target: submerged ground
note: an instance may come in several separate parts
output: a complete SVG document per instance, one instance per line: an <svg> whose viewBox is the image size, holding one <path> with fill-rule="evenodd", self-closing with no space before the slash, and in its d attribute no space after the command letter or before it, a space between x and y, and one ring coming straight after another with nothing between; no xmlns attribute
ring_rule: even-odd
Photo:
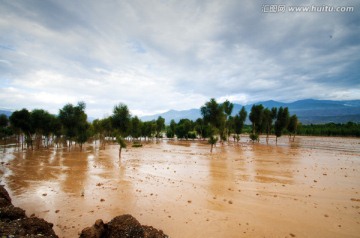
<svg viewBox="0 0 360 238"><path fill-rule="evenodd" d="M118 145L107 145L105 150L101 149L95 144L90 144L81 152L76 148L55 148L36 151L22 151L12 145L0 149L0 168L1 184L5 184L13 200L14 205L22 207L29 215L34 214L54 224L54 229L59 237L77 237L82 228L92 225L96 219L101 218L106 222L118 215L129 213L138 219L142 224L155 226L173 238L190 237L359 237L360 231L360 139L349 138L297 137L294 142L289 142L287 137L282 137L276 147L272 138L267 146L263 137L258 145L247 141L247 137L243 137L240 144L228 143L215 147L213 153L209 153L210 147L206 142L192 141L156 141L145 143L142 148L129 148L122 153L122 160L118 160Z"/></svg>

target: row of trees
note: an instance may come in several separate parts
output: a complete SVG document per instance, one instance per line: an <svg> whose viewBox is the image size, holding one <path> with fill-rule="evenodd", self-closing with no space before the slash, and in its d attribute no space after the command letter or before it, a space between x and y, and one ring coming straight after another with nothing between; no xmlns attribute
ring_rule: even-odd
<svg viewBox="0 0 360 238"><path fill-rule="evenodd" d="M119 104L114 107L112 116L102 119L97 119L90 123L87 120L87 116L85 112L86 106L85 102L80 102L76 105L68 104L59 110L59 114L55 116L44 110L40 109L35 109L31 112L26 109L15 111L10 117L8 121L5 115L0 116L1 134L1 138L6 138L13 133L18 137L19 144L33 148L35 143L36 148L43 146L47 147L51 144L58 144L62 138L67 142L67 146L71 147L74 141L81 146L91 137L100 141L101 146L105 146L107 139L117 137L119 141L123 138L131 138L136 140L140 138L160 138L165 128L165 119L159 116L157 120L143 122L136 116L132 117L128 108L125 104ZM210 138L211 144L215 144L219 138L221 142L228 140L233 134L233 139L238 141L245 125L245 121L247 117L247 113L244 107L233 117L232 114L234 105L227 100L223 103L218 103L214 98L201 107L201 113L203 117L198 119L194 122L188 119L181 119L177 124L173 119L166 130L166 136L171 139L175 136L180 139ZM265 133L269 135L274 128L277 137L281 136L284 129L287 129L291 133L295 133L297 122L296 116L289 117L289 113L287 108L275 108L269 109L265 108L261 105L254 105L251 110L249 118L252 123L252 132L249 137L254 141L258 139L258 135Z"/></svg>
<svg viewBox="0 0 360 238"><path fill-rule="evenodd" d="M66 146L70 147L75 143L81 147L90 138L100 141L100 145L104 147L108 140L116 139L121 148L125 146L124 138L135 140L154 138L161 138L164 132L168 138L188 139L207 138L212 146L219 140L221 142L228 141L231 137L236 141L240 141L240 134L250 126L244 124L248 117L252 125L249 134L251 140L258 141L261 134L266 135L267 143L270 134L275 134L276 140L285 133L294 140L296 134L299 129L301 134L324 135L353 135L354 128L359 132L359 124L349 123L344 128L334 124L302 126L298 127L299 123L295 114L291 116L287 107L273 108L265 108L261 105L253 105L249 114L243 106L234 116L233 111L234 105L227 100L219 104L215 99L211 99L200 108L202 117L194 121L187 119L182 119L177 123L173 120L165 128L165 119L159 116L156 120L143 122L136 116L132 116L127 106L120 103L114 107L112 115L103 119L97 119L89 123L85 112L86 106L84 102L80 102L76 105L68 104L59 110L58 116L41 109L35 109L31 111L24 109L15 112L8 118L4 115L0 115L0 137L5 139L12 135L16 135L19 145L34 148L47 147L52 144L58 146L60 142L66 142Z"/></svg>
<svg viewBox="0 0 360 238"><path fill-rule="evenodd" d="M44 110L40 109L35 109L31 111L24 109L15 112L8 118L4 115L0 115L0 138L4 139L6 145L6 139L15 134L20 147L24 148L24 145L31 149L54 145L58 146L60 142L66 142L66 146L71 147L74 143L79 144L80 148L90 137L100 141L101 145L105 146L106 141L111 139L117 138L118 142L123 141L123 138L128 137L137 139L141 137L146 138L160 137L165 128L165 120L161 117L153 121L143 122L137 117L132 117L127 106L123 104L115 105L112 116L99 120L94 120L91 124L87 120L87 116L85 112L86 104L80 101L77 105L68 104L59 110L59 114L55 116ZM118 143L123 145L125 143Z"/></svg>
<svg viewBox="0 0 360 238"><path fill-rule="evenodd" d="M299 126L297 134L302 135L324 136L351 136L360 137L360 124L351 122L349 122L345 124L331 123L321 124L313 125L315 124L305 125L301 125Z"/></svg>

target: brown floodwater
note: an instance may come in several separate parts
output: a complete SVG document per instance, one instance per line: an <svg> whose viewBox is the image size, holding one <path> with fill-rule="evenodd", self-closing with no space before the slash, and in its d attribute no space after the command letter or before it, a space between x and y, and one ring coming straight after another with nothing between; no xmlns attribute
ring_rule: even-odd
<svg viewBox="0 0 360 238"><path fill-rule="evenodd" d="M30 151L22 151L12 145L0 148L0 168L1 184L5 184L13 200L14 205L24 208L28 215L34 214L54 224L54 230L61 237L76 237L83 228L91 225L100 218L107 222L117 215L130 213L144 225L151 225L162 230L172 238L191 237L360 237L360 140L355 138L297 137L294 142L289 142L287 137L281 137L276 146L272 137L268 145L262 137L260 143L253 144L244 136L239 144L227 143L223 145L217 144L212 154L208 143L199 141L156 141L144 143L142 148L130 148L123 150L121 160L118 159L118 145L107 145L105 149L99 149L98 144L89 144L80 152L78 147L70 149L64 148L55 148Z"/></svg>

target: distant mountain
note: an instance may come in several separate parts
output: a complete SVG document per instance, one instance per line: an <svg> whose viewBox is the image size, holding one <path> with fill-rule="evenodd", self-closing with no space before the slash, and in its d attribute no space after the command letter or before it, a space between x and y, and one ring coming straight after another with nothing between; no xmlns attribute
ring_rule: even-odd
<svg viewBox="0 0 360 238"><path fill-rule="evenodd" d="M190 110L185 110L179 111L175 110L171 110L164 113L157 114L148 116L145 116L141 117L141 120L144 121L148 121L155 120L160 116L164 118L166 124L170 124L170 122L173 118L177 123L180 119L187 118L191 120L196 120L196 119L201 117L200 109L188 109Z"/></svg>
<svg viewBox="0 0 360 238"><path fill-rule="evenodd" d="M8 117L10 117L10 116L12 113L12 111L6 110L4 110L0 109L0 115L3 114L4 114Z"/></svg>
<svg viewBox="0 0 360 238"><path fill-rule="evenodd" d="M320 124L333 122L334 123L345 123L349 121L360 123L360 100L337 101L327 100L321 100L307 99L305 100L301 100L290 103L277 102L272 100L255 103L255 105L262 104L265 108L280 107L288 107L291 115L296 114L301 122L304 124ZM200 109L190 109L181 111L171 110L164 113L141 117L142 121L147 121L156 119L160 116L164 118L167 125L173 119L177 122L183 118L187 118L191 120L195 120L201 116ZM234 103L233 116L241 110L242 105ZM245 105L245 110L249 113L253 104ZM247 120L246 124L250 124L250 120Z"/></svg>

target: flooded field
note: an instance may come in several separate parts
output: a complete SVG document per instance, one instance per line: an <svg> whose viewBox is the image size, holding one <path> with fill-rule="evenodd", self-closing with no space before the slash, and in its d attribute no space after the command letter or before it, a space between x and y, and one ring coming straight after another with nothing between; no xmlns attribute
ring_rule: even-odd
<svg viewBox="0 0 360 238"><path fill-rule="evenodd" d="M144 143L142 148L128 148L118 160L118 145L107 145L105 149L99 149L98 145L88 144L82 152L78 148L55 148L30 151L22 151L13 145L0 148L0 168L1 184L5 184L13 200L14 205L25 209L28 215L34 214L54 224L54 230L61 237L76 237L83 228L91 225L100 218L107 222L117 215L130 213L144 225L151 225L162 230L172 238L193 237L360 237L360 139L349 138L297 137L294 142L289 142L287 137L280 138L277 147L271 137L269 144L262 138L259 144L250 142L244 137L240 144L226 143L215 147L213 153L209 153L211 147L206 142L192 141L156 141Z"/></svg>

